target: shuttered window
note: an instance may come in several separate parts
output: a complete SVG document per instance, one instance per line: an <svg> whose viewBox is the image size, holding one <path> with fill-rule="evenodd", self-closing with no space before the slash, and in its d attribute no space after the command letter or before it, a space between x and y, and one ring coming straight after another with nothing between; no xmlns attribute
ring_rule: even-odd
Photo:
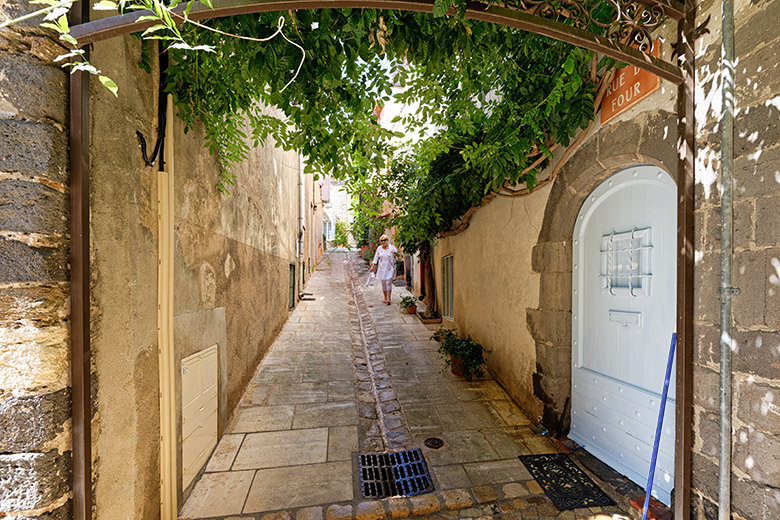
<svg viewBox="0 0 780 520"><path fill-rule="evenodd" d="M442 314L444 318L454 319L453 274L453 255L449 255L442 258Z"/></svg>
<svg viewBox="0 0 780 520"><path fill-rule="evenodd" d="M296 271L296 267L294 263L290 263L289 266L289 309L295 308L295 291L296 287L295 282Z"/></svg>

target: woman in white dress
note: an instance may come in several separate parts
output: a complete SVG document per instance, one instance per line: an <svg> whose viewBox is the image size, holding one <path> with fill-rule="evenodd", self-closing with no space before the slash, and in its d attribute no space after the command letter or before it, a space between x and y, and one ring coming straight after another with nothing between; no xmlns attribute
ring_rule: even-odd
<svg viewBox="0 0 780 520"><path fill-rule="evenodd" d="M375 253L371 267L371 270L376 273L377 278L380 280L384 297L383 303L390 305L391 301L392 286L392 282L395 277L395 262L398 252L395 246L391 245L387 236L383 234L380 238L380 244Z"/></svg>

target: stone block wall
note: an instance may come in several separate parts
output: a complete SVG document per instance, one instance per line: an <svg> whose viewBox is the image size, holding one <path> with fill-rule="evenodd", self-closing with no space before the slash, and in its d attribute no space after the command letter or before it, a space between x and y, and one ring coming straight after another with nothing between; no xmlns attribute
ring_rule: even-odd
<svg viewBox="0 0 780 520"><path fill-rule="evenodd" d="M68 193L67 74L51 62L64 49L32 23L24 23L0 31L0 517L58 519L71 518L71 464L70 409L68 228L69 202ZM19 16L38 7L20 3L0 3L0 19Z"/></svg>
<svg viewBox="0 0 780 520"><path fill-rule="evenodd" d="M736 1L735 26L736 82L733 285L742 291L734 297L733 364L732 510L735 518L760 520L780 517L780 331L780 143L780 27L780 1ZM695 303L694 416L695 441L693 461L694 519L717 519L719 432L719 304L721 224L720 201L720 140L718 121L721 108L720 47L720 2L706 1L699 4L697 15L699 23L711 15L710 33L696 43L697 166L695 223L696 231Z"/></svg>
<svg viewBox="0 0 780 520"><path fill-rule="evenodd" d="M526 311L526 321L536 346L536 370L533 376L533 393L543 406L542 422L553 431L568 428L569 420L568 411L564 410L566 399L571 396L572 314L572 237L576 218L586 198L604 179L625 168L639 164L649 164L659 166L676 178L676 118L673 99L663 92L658 92L636 105L634 112L617 119L602 127L595 124L588 137L562 168L551 190L537 244L533 247L531 269L540 274L539 305Z"/></svg>

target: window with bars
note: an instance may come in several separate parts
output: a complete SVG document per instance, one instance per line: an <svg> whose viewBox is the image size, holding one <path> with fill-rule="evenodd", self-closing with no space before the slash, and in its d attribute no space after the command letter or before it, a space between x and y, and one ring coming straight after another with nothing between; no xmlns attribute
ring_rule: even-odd
<svg viewBox="0 0 780 520"><path fill-rule="evenodd" d="M454 319L453 274L453 255L450 255L442 257L442 317L449 319Z"/></svg>
<svg viewBox="0 0 780 520"><path fill-rule="evenodd" d="M653 248L651 238L651 228L645 228L617 233L612 233L602 236L600 253L601 259L600 275L602 291L608 292L612 295L630 295L636 297L649 295L652 276L651 267L651 253Z"/></svg>

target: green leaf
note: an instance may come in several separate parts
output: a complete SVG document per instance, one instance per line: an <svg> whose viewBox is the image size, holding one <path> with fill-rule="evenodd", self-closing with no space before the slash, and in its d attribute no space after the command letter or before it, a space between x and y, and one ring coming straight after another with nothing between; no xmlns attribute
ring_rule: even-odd
<svg viewBox="0 0 780 520"><path fill-rule="evenodd" d="M118 97L118 87L115 82L108 77L103 75L98 74L98 78L102 85L106 88L116 96Z"/></svg>
<svg viewBox="0 0 780 520"><path fill-rule="evenodd" d="M57 19L57 23L62 31L66 33L69 32L69 27L67 17L66 15L62 15Z"/></svg>
<svg viewBox="0 0 780 520"><path fill-rule="evenodd" d="M58 56L53 60L55 63L72 57L83 55L85 51L80 49L76 49L66 54L60 55Z"/></svg>
<svg viewBox="0 0 780 520"><path fill-rule="evenodd" d="M119 8L115 2L108 0L102 0L99 2L94 4L92 8L97 11L104 10L116 10Z"/></svg>
<svg viewBox="0 0 780 520"><path fill-rule="evenodd" d="M454 5L454 0L435 0L433 10L433 14L434 18L439 18L445 16L450 8Z"/></svg>
<svg viewBox="0 0 780 520"><path fill-rule="evenodd" d="M43 22L45 23L38 24L42 27L50 29L55 31L62 34L62 30L60 26L55 24L49 23Z"/></svg>
<svg viewBox="0 0 780 520"><path fill-rule="evenodd" d="M74 46L74 47L79 45L78 44L77 40L70 35L68 34L61 34L59 38L59 39L68 43L69 43Z"/></svg>
<svg viewBox="0 0 780 520"><path fill-rule="evenodd" d="M162 24L158 24L152 26L148 28L143 32L141 36L145 37L150 34L161 30L167 30L169 26Z"/></svg>

